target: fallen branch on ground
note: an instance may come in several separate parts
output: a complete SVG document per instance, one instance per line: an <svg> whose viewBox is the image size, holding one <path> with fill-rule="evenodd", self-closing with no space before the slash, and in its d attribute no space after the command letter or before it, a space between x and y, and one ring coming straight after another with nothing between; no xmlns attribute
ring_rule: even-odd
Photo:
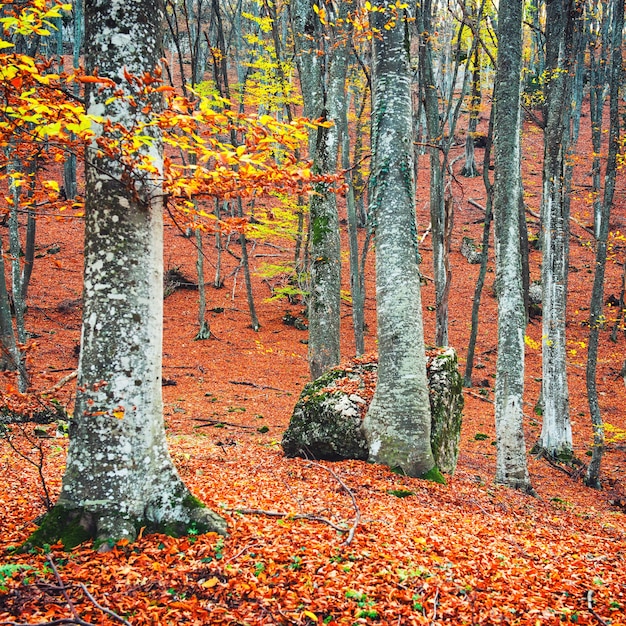
<svg viewBox="0 0 626 626"><path fill-rule="evenodd" d="M229 422L221 420L217 420L205 418L191 418L195 421L199 421L204 423L195 427L199 428L211 426L224 425L245 429L255 429L255 427L253 426L246 425Z"/></svg>
<svg viewBox="0 0 626 626"><path fill-rule="evenodd" d="M250 386L254 388L265 390L270 390L279 391L285 393L289 393L282 389L269 386L260 385L252 382L247 381L243 381L229 380L228 382L231 384L237 385Z"/></svg>

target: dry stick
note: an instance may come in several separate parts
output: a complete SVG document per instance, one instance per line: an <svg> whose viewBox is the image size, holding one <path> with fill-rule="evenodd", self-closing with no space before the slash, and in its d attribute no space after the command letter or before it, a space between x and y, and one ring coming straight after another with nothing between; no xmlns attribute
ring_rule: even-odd
<svg viewBox="0 0 626 626"><path fill-rule="evenodd" d="M285 390L269 386L260 385L252 382L246 381L229 380L228 382L231 384L238 385L250 386L254 388L265 390L270 390L279 391L285 393L289 393L285 391Z"/></svg>
<svg viewBox="0 0 626 626"><path fill-rule="evenodd" d="M191 418L195 421L199 421L204 423L195 427L199 428L217 425L224 425L246 429L253 429L256 427L252 426L246 425L229 422L221 420L216 420L205 418Z"/></svg>
<svg viewBox="0 0 626 626"><path fill-rule="evenodd" d="M77 621L70 617L63 617L59 619L54 619L50 622L0 622L0 626L60 626L60 624L79 624L79 626L94 626L89 622L83 622L83 620Z"/></svg>
<svg viewBox="0 0 626 626"><path fill-rule="evenodd" d="M439 588L437 588L436 591L435 596L433 601L434 603L433 617L431 622L431 626L434 626L436 622L437 611L438 607L439 592Z"/></svg>
<svg viewBox="0 0 626 626"><path fill-rule="evenodd" d="M79 583L79 585L87 597L92 603L98 609L114 619L118 620L118 621L126 626L132 626L130 622L129 622L113 611L105 607L98 603L92 595L87 589L83 583Z"/></svg>
<svg viewBox="0 0 626 626"><path fill-rule="evenodd" d="M492 403L492 405L494 401L488 397L482 396L480 394L464 389L464 393L485 402Z"/></svg>
<svg viewBox="0 0 626 626"><path fill-rule="evenodd" d="M231 509L228 511L242 514L255 515L261 515L271 517L287 518L293 520L304 519L304 520L321 522L329 526L335 530L342 533L348 532L346 529L335 524L326 518L310 514L297 514L260 509L254 509L238 508L236 509Z"/></svg>
<svg viewBox="0 0 626 626"><path fill-rule="evenodd" d="M594 593L593 590L587 590L587 606L589 611L597 620L602 626L607 626L607 622L605 621L597 614L593 608L593 597Z"/></svg>
<svg viewBox="0 0 626 626"><path fill-rule="evenodd" d="M346 538L343 544L347 546L353 541L354 535L361 518L360 511L353 492L337 474L333 470L313 461L309 461L309 465L324 469L333 476L350 497L355 511L355 518L353 524L348 530L335 524L326 518L310 514L297 514L266 510L262 509L245 509L239 508L230 511L242 514L259 515L292 519L301 519L320 522L325 524L337 531L343 533L348 533Z"/></svg>
<svg viewBox="0 0 626 626"><path fill-rule="evenodd" d="M468 202L468 203L479 209L484 212L486 212L486 208L473 199L469 197Z"/></svg>
<svg viewBox="0 0 626 626"><path fill-rule="evenodd" d="M309 464L325 470L338 482L351 499L355 513L355 518L352 526L349 531L345 541L344 540L344 545L350 545L354 537L355 532L361 517L360 510L353 492L345 483L337 473L332 470L332 469L313 461L309 461Z"/></svg>
<svg viewBox="0 0 626 626"><path fill-rule="evenodd" d="M73 379L77 378L78 370L74 370L69 374L63 377L54 385L43 393L46 395L56 392Z"/></svg>
<svg viewBox="0 0 626 626"><path fill-rule="evenodd" d="M55 563L51 555L49 553L47 556L47 560L51 567L56 578L69 609L76 623L84 624L88 624L88 622L83 621L78 614L74 605L68 594L64 583L60 576Z"/></svg>
<svg viewBox="0 0 626 626"><path fill-rule="evenodd" d="M251 541L242 549L234 555L225 561L224 560L224 565L225 565L235 560L251 548L257 545L261 545L255 541Z"/></svg>
<svg viewBox="0 0 626 626"><path fill-rule="evenodd" d="M38 451L39 455L39 462L33 460L25 453L18 449L16 445L13 441L10 432L5 438L10 448L21 458L35 467L37 470L44 495L43 500L44 505L49 512L52 508L52 502L50 494L43 471L43 467L45 460L45 455L41 441L37 442L30 437L21 423L14 424L19 428L23 436L30 445Z"/></svg>

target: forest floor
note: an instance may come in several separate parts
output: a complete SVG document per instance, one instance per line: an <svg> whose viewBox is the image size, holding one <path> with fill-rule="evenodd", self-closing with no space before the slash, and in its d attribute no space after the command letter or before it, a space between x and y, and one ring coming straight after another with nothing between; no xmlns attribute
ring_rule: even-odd
<svg viewBox="0 0 626 626"><path fill-rule="evenodd" d="M197 291L179 289L165 299L164 404L171 454L184 480L205 503L228 519L229 538L210 535L175 538L151 535L100 554L88 543L67 554L55 545L44 553L18 555L11 551L35 529L33 520L44 512L38 453L43 451L43 475L54 500L60 486L68 440L47 427L51 438L34 438L32 423L14 431L14 450L0 438L0 623L121 623L108 609L133 625L164 624L626 624L626 440L626 390L621 372L626 354L626 335L621 329L615 343L608 339L617 310L607 309L607 328L602 331L597 384L609 439L602 469L603 491L595 491L545 460L528 457L535 498L494 485L495 445L493 394L497 341L493 249L482 301L473 388L466 389L459 468L445 486L400 476L365 462L318 463L283 457L280 442L296 400L308 378L306 333L282 322L286 311L301 317L304 305L272 300L268 282L252 277L261 331L250 329L243 276L233 256L224 253L223 288L207 288L211 340L193 341L197 331ZM35 390L47 389L76 368L81 319L82 223L81 219L48 217L39 221L38 251L28 303L27 327L34 336L27 361ZM568 322L570 400L576 455L587 463L592 437L585 387L587 319L594 264L591 237L590 175L591 149L584 135L578 147L573 195ZM477 266L468 264L459 251L463 235L481 240L483 213L473 202L485 206L483 180L458 177L452 184L456 210L451 259L450 340L464 368ZM525 433L529 451L539 436L542 419L535 414L541 379L541 320L532 319L527 331ZM541 182L542 133L528 123L525 128L523 172L530 232L537 235ZM625 248L618 231L626 232L626 196L622 177L616 197L605 295L619 297ZM166 223L165 267L195 277L195 247L172 223ZM368 257L366 351L376 352L373 253ZM420 161L417 209L420 236L429 224L426 157ZM250 252L252 265L288 257L292 252L275 242L255 245ZM423 291L426 342L434 339L434 287L429 280ZM343 302L343 355L353 356L350 304ZM423 274L431 275L430 237L422 243ZM540 251L531 250L531 279L540 278ZM215 249L207 238L208 282L215 272ZM299 514L322 517L349 532L339 532L324 522L294 518ZM72 381L58 392L59 400L71 407ZM260 514L240 514L237 509L257 509ZM283 519L259 512L284 512Z"/></svg>

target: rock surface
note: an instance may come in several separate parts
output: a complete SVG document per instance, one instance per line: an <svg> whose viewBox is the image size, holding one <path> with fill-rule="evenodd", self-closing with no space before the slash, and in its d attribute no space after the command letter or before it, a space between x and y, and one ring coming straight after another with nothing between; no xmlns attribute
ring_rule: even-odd
<svg viewBox="0 0 626 626"><path fill-rule="evenodd" d="M338 460L350 459L367 460L369 451L361 425L374 392L377 378L377 363L373 360L351 362L333 369L306 385L297 403L282 441L283 450L288 457L300 456L315 459ZM432 419L431 432L431 443L437 466L442 472L452 474L456 467L463 409L462 379L458 371L456 354L452 347L427 351L427 372L429 384Z"/></svg>

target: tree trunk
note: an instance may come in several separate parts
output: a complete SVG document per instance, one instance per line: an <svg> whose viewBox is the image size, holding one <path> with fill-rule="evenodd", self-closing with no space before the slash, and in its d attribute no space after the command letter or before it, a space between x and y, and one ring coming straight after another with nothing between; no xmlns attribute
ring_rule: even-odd
<svg viewBox="0 0 626 626"><path fill-rule="evenodd" d="M339 153L339 128L342 110L345 105L345 87L347 56L347 41L330 42L327 49L319 18L315 14L312 3L305 0L294 3L292 7L292 21L295 35L297 58L305 104L304 111L307 116L315 119L322 118L334 123L329 127L318 127L316 134L311 134L309 146L314 152L314 169L323 175L336 173ZM309 307L309 332L308 357L311 376L314 380L332 366L337 365L340 359L340 287L341 271L339 223L335 193L327 183L319 183L310 202L311 254ZM335 32L331 32L329 37L332 41Z"/></svg>
<svg viewBox="0 0 626 626"><path fill-rule="evenodd" d="M196 340L202 340L209 339L211 335L210 327L206 317L206 292L205 283L204 260L202 229L196 228L194 232L197 256L196 262L196 266L198 281L198 320L199 330L195 337Z"/></svg>
<svg viewBox="0 0 626 626"><path fill-rule="evenodd" d="M448 274L446 270L445 214L444 187L444 174L440 148L442 143L437 86L433 70L432 49L432 4L430 0L426 0L418 10L418 30L421 35L420 50L420 88L424 104L430 165L430 212L432 229L431 233L433 252L433 272L435 289L436 322L435 345L444 346L448 344L448 310L445 295L447 288Z"/></svg>
<svg viewBox="0 0 626 626"><path fill-rule="evenodd" d="M543 182L541 216L543 233L542 250L542 338L543 424L538 446L553 456L567 460L572 458L573 450L567 377L566 314L569 246L569 205L566 199L566 160L569 144L571 78L569 74L572 53L574 8L572 0L547 0L546 65L549 79L546 88Z"/></svg>
<svg viewBox="0 0 626 626"><path fill-rule="evenodd" d="M495 172L493 205L494 211L498 309L498 351L496 369L495 412L497 445L496 482L527 492L532 491L527 467L523 423L524 361L524 338L525 322L523 292L521 272L522 268L519 240L519 203L522 192L520 172L520 78L522 47L522 12L523 0L501 0L499 11L499 45L494 98L494 152Z"/></svg>
<svg viewBox="0 0 626 626"><path fill-rule="evenodd" d="M379 362L378 381L374 397L363 423L371 460L385 464L408 475L436 479L441 477L435 464L430 441L431 419L428 393L420 291L421 292L416 221L410 71L403 11L390 23L389 2L382 0L376 3L379 9L371 14L370 20L378 35L373 38L373 74L374 94L372 124L372 212L374 219L376 250L376 286Z"/></svg>
<svg viewBox="0 0 626 626"><path fill-rule="evenodd" d="M194 498L181 480L168 453L163 421L161 392L163 247L161 182L156 178L149 181L124 180L121 165L97 150L95 139L86 157L86 218L83 322L75 414L70 427L70 446L59 500L38 531L28 540L28 545L50 543L60 538L67 548L93 536L99 543L136 537L140 527L179 535L194 526L199 531L225 532L225 522ZM122 69L136 75L154 71L161 54L160 32L163 15L162 2L140 0L112 3L105 0L88 0L85 5L87 71L113 78L126 95L133 93L133 87L124 79ZM134 95L139 105L134 110L119 97L109 101L112 89L97 87L87 93L88 113L131 128L149 101L136 89ZM144 155L159 172L162 168L162 149L158 137ZM96 137L103 134L103 127L95 124Z"/></svg>
<svg viewBox="0 0 626 626"><path fill-rule="evenodd" d="M596 245L596 257L594 281L590 309L590 330L586 374L587 393L594 434L592 457L585 479L586 484L595 488L601 488L600 469L604 445L604 426L600 410L596 382L596 373L600 326L603 318L604 280L607 255L607 244L610 217L614 194L617 169L617 159L620 143L619 91L623 76L623 63L621 46L624 21L624 4L622 0L613 0L612 56L610 78L610 122L609 145L605 179L605 184L599 235Z"/></svg>
<svg viewBox="0 0 626 626"><path fill-rule="evenodd" d="M469 115L468 130L465 142L465 163L461 171L461 175L467 177L477 177L479 173L476 163L475 158L474 144L480 112L481 102L481 62L480 47L475 47L472 74L472 84L469 109Z"/></svg>
<svg viewBox="0 0 626 626"><path fill-rule="evenodd" d="M474 362L474 357L479 325L479 307L487 269L491 224L493 217L493 187L489 175L489 164L491 160L492 141L493 135L494 113L492 108L489 123L489 127L483 162L483 180L487 197L485 212L485 219L483 228L482 247L479 275L477 279L472 305L470 339L469 337L463 385L467 387L472 387L472 374Z"/></svg>

